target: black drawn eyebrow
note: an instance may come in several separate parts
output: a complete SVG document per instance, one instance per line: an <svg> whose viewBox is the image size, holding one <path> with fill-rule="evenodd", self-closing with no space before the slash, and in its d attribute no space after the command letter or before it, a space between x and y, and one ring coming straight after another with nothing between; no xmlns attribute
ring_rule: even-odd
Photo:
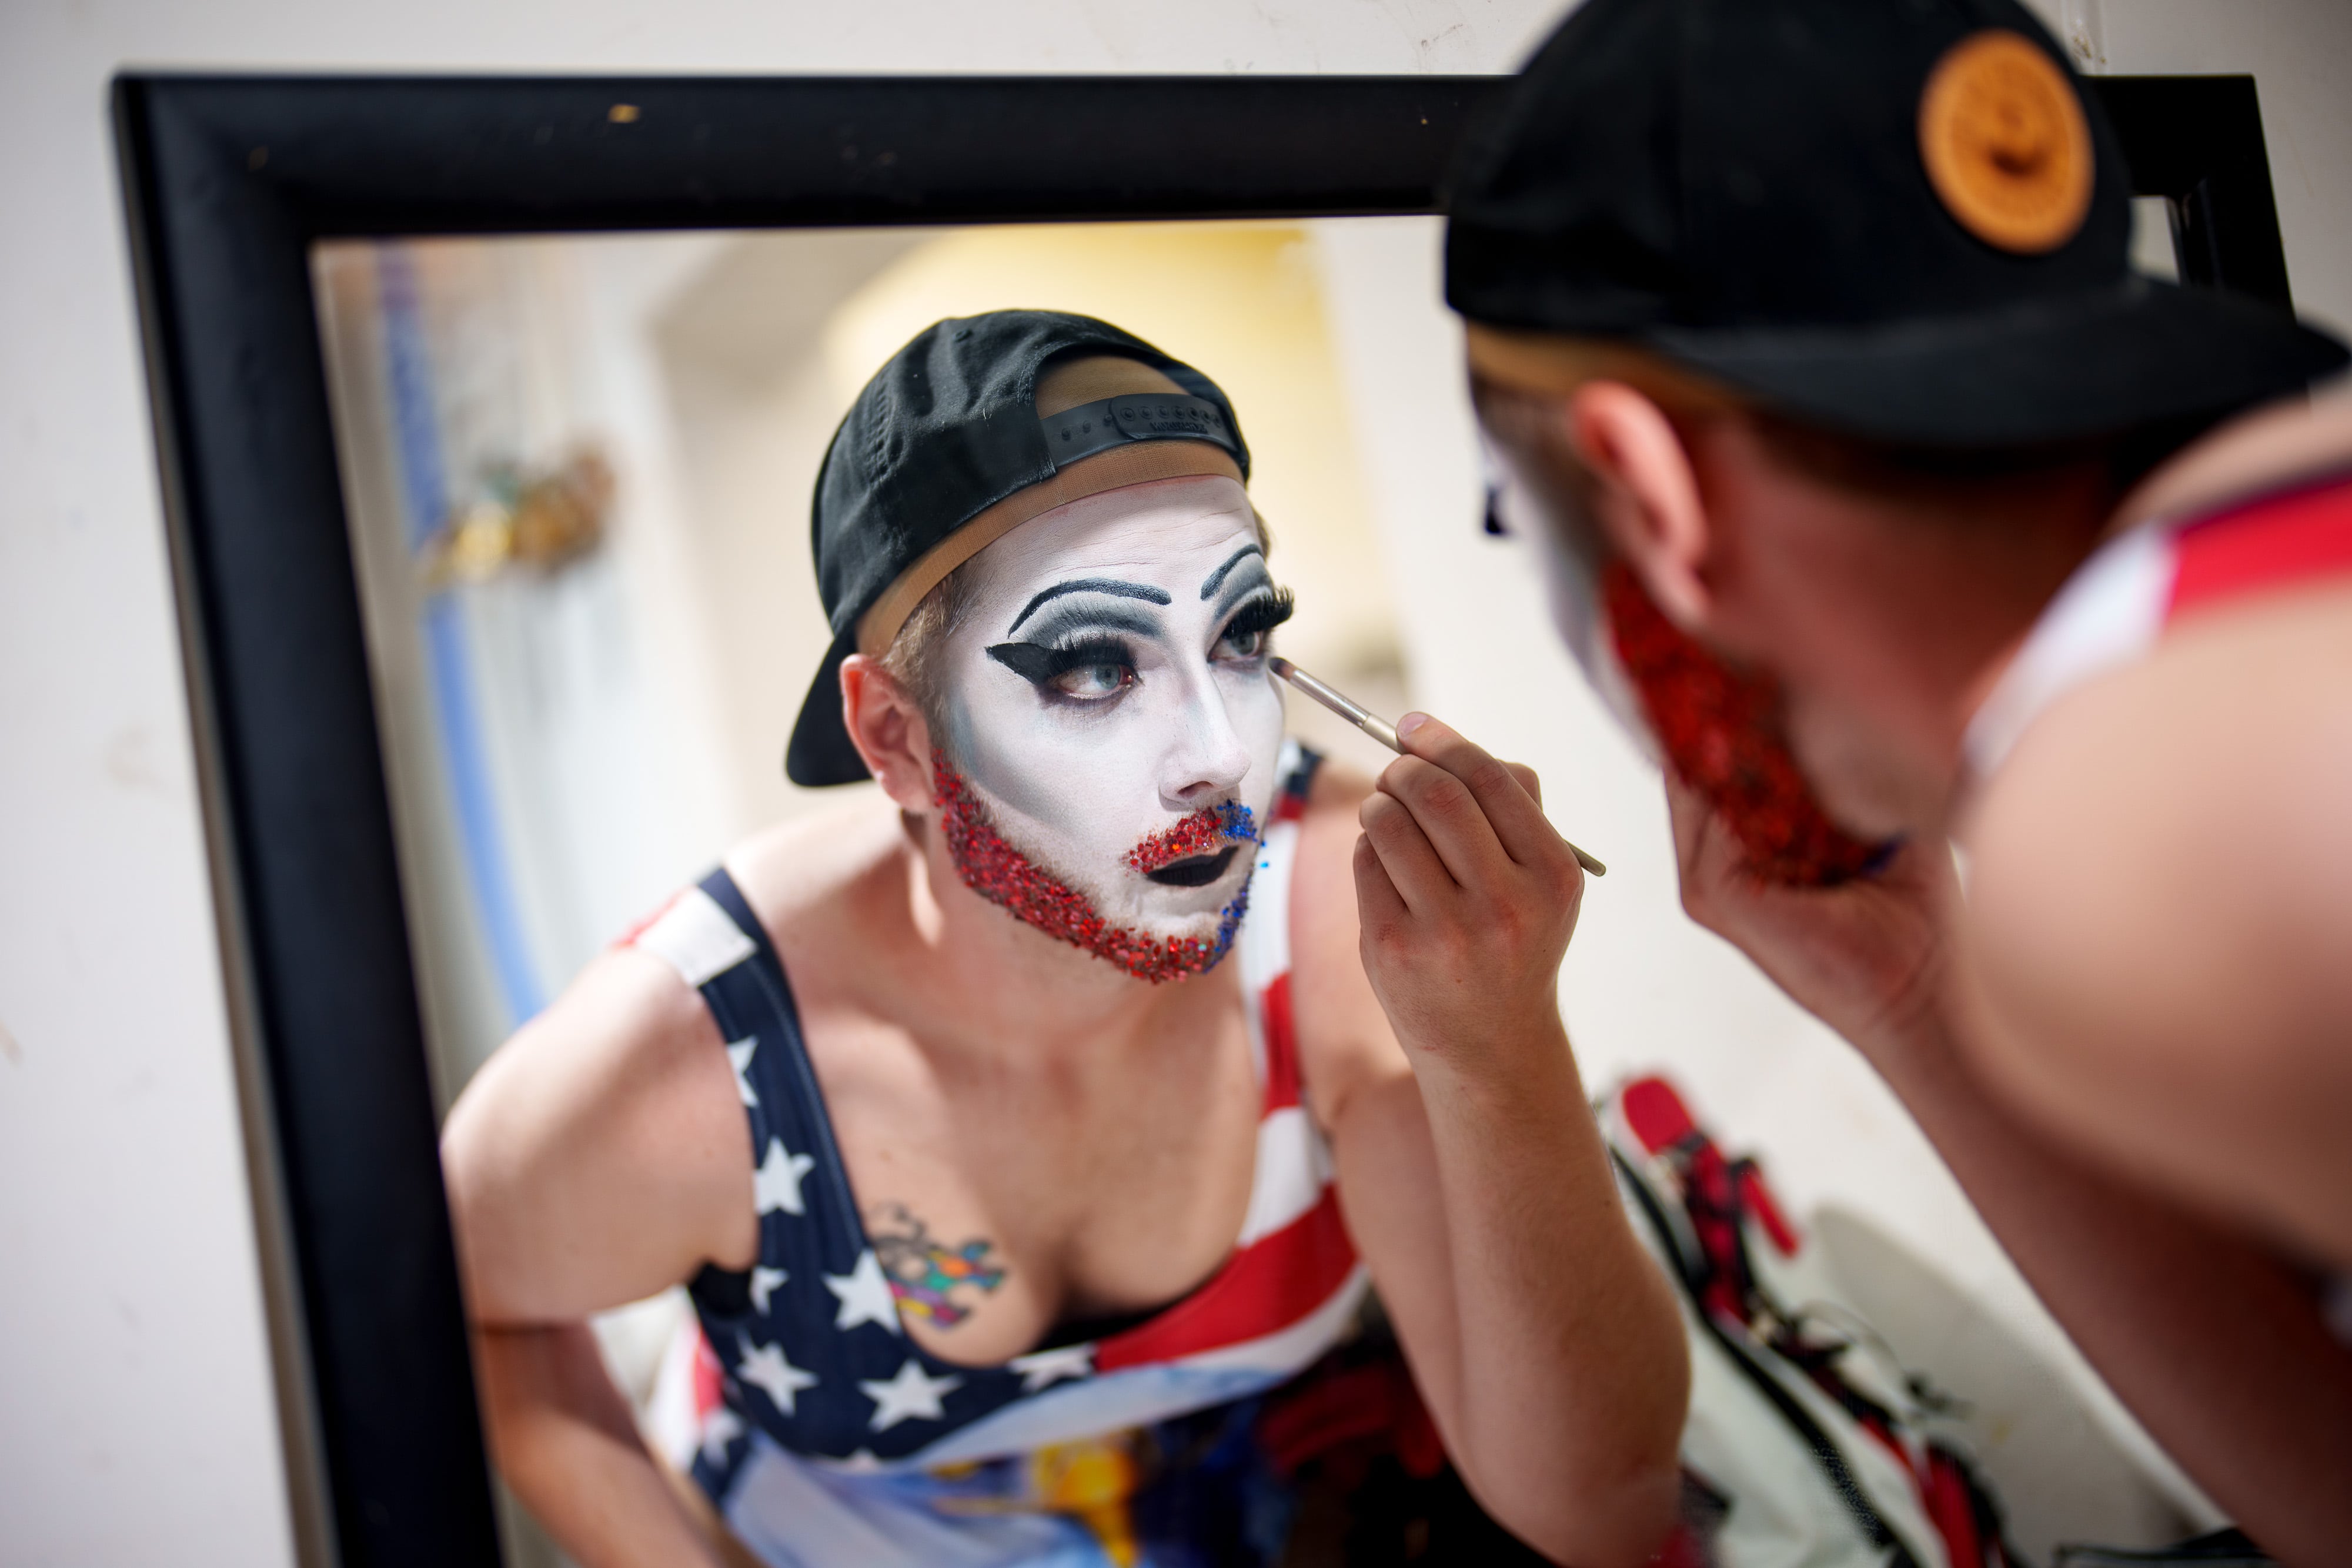
<svg viewBox="0 0 2352 1568"><path fill-rule="evenodd" d="M1203 601L1209 600L1227 576L1242 560L1252 555L1257 555L1263 559L1263 549L1259 545L1253 543L1240 548L1222 564L1203 581L1199 597Z"/></svg>
<svg viewBox="0 0 2352 1568"><path fill-rule="evenodd" d="M1212 613L1214 618L1222 618L1235 605L1254 592L1272 591L1274 584L1269 571L1262 560L1244 570L1235 571Z"/></svg>
<svg viewBox="0 0 2352 1568"><path fill-rule="evenodd" d="M1141 601L1162 606L1172 603L1171 596L1163 590L1152 586L1107 579L1082 579L1063 582L1040 591L1024 608L1008 629L1007 635L1011 635L1042 605L1058 597L1073 593L1088 592Z"/></svg>

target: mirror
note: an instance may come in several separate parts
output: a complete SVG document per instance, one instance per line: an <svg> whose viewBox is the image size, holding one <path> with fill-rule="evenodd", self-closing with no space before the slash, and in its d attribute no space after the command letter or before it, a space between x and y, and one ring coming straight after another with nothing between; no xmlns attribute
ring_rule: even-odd
<svg viewBox="0 0 2352 1568"><path fill-rule="evenodd" d="M1544 630L1539 591L1514 552L1477 538L1478 482L1453 326L1437 304L1434 208L1445 160L1492 78L996 78L639 81L125 77L115 102L214 862L296 1521L305 1561L496 1561L434 1132L447 1101L517 1017L751 822L806 809L780 779L775 755L820 642L800 543L809 468L857 356L827 335L847 302L893 277L935 317L970 277L920 259L1061 233L1116 244L1115 221L1262 254L1255 277L1320 298L1319 384L1337 384L1345 412L1278 452L1279 422L1223 363L1265 470L1323 462L1360 510L1265 507L1300 607L1290 646L1372 705L1424 704L1538 766L1551 814L1612 862L1616 917L1580 935L1564 988L1588 1076L1600 1082L1669 1038L1744 1142L1769 1124L1780 1176L1801 1203L1821 1194L1859 1125L1875 1160L1901 1163L1910 1133L1838 1054L1677 915L1653 777L1612 735ZM2252 81L2242 78L2116 78L2099 83L2145 195L2165 197L2182 280L2286 300ZM1113 295L1069 297L1154 340L1181 334ZM1914 1207L1947 1225L1948 1260L1968 1228L1938 1188ZM575 852L615 820L630 825L593 870ZM1344 732L1334 752L1377 764Z"/></svg>
<svg viewBox="0 0 2352 1568"><path fill-rule="evenodd" d="M1252 451L1251 497L1271 538L1270 566L1298 608L1281 633L1284 653L1386 714L1414 706L1369 448L1381 438L1358 417L1399 339L1446 341L1454 329L1430 285L1440 233L1434 218L986 225L614 236L331 242L312 253L320 330L436 1099L443 1115L493 1051L595 957L745 839L878 787L803 789L783 777L783 737L831 638L815 590L807 517L820 463L856 392L902 343L938 319L1033 303L1102 318L1213 375L1231 399ZM699 1428L676 1390L675 1362L699 1344L685 1290L676 1287L593 1319L605 1365L646 1431L690 1454ZM1484 538L1466 402L1454 375L1419 390L1440 434L1413 459L1456 479L1444 530L1507 570L1515 547ZM1326 710L1291 695L1286 727L1307 745L1376 771L1385 754ZM509 1498L503 1510L510 1557L546 1563L554 1550Z"/></svg>

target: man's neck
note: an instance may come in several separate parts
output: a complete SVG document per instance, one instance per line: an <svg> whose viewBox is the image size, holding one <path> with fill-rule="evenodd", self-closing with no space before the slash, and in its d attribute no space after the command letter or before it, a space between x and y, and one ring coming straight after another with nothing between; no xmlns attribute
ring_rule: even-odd
<svg viewBox="0 0 2352 1568"><path fill-rule="evenodd" d="M922 989L932 1012L943 1021L926 1044L1003 1059L1008 1067L1055 1068L1082 1061L1105 1064L1162 1038L1173 1019L1214 1003L1207 992L1226 989L1223 964L1202 977L1158 985L1137 981L1107 961L1029 926L968 888L943 857L910 844L907 859L908 915L932 982Z"/></svg>

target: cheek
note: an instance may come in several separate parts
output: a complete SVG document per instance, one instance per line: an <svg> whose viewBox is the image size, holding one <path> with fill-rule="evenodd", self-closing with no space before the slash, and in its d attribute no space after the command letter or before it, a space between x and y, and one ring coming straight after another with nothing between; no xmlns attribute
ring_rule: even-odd
<svg viewBox="0 0 2352 1568"><path fill-rule="evenodd" d="M1009 682L980 685L950 700L952 758L972 783L1000 809L1074 842L1100 839L1122 847L1132 841L1135 811L1120 810L1119 802L1156 800L1150 745L1155 727L1131 704L1120 705L1126 710L1096 716L1062 710L1042 705L1025 686L1000 692Z"/></svg>
<svg viewBox="0 0 2352 1568"><path fill-rule="evenodd" d="M1228 720L1253 758L1253 780L1261 769L1269 777L1277 761L1286 727L1283 700L1271 676L1260 672L1226 677L1220 683Z"/></svg>

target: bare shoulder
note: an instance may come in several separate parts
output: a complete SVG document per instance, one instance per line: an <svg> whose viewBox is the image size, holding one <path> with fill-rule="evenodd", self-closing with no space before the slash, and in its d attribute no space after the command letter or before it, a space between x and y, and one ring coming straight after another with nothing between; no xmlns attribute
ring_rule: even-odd
<svg viewBox="0 0 2352 1568"><path fill-rule="evenodd" d="M1365 974L1360 955L1354 862L1360 830L1357 813L1374 786L1370 778L1344 765L1328 762L1318 768L1306 805L1289 900L1293 962L1292 998L1303 1071L1319 1116L1329 1124L1356 1089L1410 1070Z"/></svg>
<svg viewBox="0 0 2352 1568"><path fill-rule="evenodd" d="M2167 1041L2198 1059L2213 1055L2198 1043L2229 1039L2239 1068L2253 1066L2269 1041L2291 1057L2315 1036L2352 1027L2352 982L2341 959L2352 942L2352 589L2271 597L2242 610L2214 611L2169 634L2148 659L2085 685L2044 714L1973 806L1964 830L1971 862L1966 931L1988 995L2030 1033L2123 1053L2142 1069L2162 1061Z"/></svg>
<svg viewBox="0 0 2352 1568"><path fill-rule="evenodd" d="M735 846L723 862L766 929L787 957L870 948L905 917L908 886L905 865L911 845L898 810L876 789L845 790L842 801L769 828Z"/></svg>
<svg viewBox="0 0 2352 1568"><path fill-rule="evenodd" d="M443 1132L443 1162L476 1316L497 1322L563 1321L643 1297L689 1276L705 1261L741 1264L755 1243L746 1124L718 1032L698 994L662 961L632 947L614 947L593 961L546 1010L525 1025L486 1063L454 1105Z"/></svg>

